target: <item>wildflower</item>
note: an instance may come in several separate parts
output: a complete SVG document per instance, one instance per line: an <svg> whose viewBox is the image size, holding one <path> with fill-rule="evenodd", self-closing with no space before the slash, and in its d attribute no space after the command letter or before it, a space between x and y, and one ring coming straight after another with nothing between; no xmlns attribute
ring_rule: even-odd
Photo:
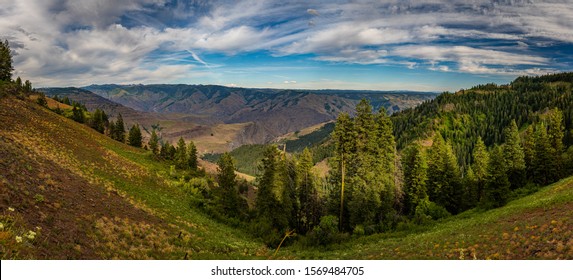
<svg viewBox="0 0 573 280"><path fill-rule="evenodd" d="M14 212L16 210L14 208L10 207L8 209L10 212Z"/></svg>
<svg viewBox="0 0 573 280"><path fill-rule="evenodd" d="M4 228L4 224L2 223L0 223L0 230L3 230Z"/></svg>
<svg viewBox="0 0 573 280"><path fill-rule="evenodd" d="M36 234L35 232L30 230L26 236L28 239L33 240L35 238Z"/></svg>
<svg viewBox="0 0 573 280"><path fill-rule="evenodd" d="M22 241L22 237L20 236L16 236L15 239L17 243L21 243Z"/></svg>

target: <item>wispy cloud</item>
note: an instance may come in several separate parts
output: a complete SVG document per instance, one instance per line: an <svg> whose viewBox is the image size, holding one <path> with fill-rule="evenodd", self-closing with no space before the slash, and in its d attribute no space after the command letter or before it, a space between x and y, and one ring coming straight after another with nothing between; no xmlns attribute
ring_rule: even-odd
<svg viewBox="0 0 573 280"><path fill-rule="evenodd" d="M242 56L263 57L261 65L274 58L293 57L293 63L300 63L299 56L305 56L304 60L331 65L392 66L414 71L454 72L472 74L516 75L541 73L572 69L573 63L572 52L566 49L573 49L573 10L569 0L538 1L516 0L508 1L414 0L362 1L307 1L285 2L267 0L257 1L222 1L128 0L124 1L98 0L75 1L69 0L3 0L0 9L0 39L9 39L14 50L17 74L34 80L43 85L87 84L97 82L130 82L178 81L197 76L220 76L225 74L217 72L213 58Z"/></svg>

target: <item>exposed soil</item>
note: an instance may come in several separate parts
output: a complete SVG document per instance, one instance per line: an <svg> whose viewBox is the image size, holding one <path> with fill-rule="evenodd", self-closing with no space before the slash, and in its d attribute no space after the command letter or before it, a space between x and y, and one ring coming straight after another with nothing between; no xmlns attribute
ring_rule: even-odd
<svg viewBox="0 0 573 280"><path fill-rule="evenodd" d="M107 190L102 186L92 183L74 174L66 168L36 153L32 147L27 147L11 138L11 132L22 119L22 115L29 112L31 104L15 99L1 98L0 103L0 182L0 211L5 217L18 221L23 228L39 232L33 248L24 247L16 258L53 259L97 259L102 258L96 249L100 245L95 238L95 227L96 221L105 217L110 219L117 218L128 219L135 222L144 222L160 228L167 228L166 224L156 217L135 207L114 191ZM33 108L34 112L40 108Z"/></svg>

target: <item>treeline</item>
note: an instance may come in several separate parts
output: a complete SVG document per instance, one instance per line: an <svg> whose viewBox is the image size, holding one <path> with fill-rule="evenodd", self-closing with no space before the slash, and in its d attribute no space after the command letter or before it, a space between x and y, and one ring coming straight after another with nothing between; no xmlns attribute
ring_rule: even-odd
<svg viewBox="0 0 573 280"><path fill-rule="evenodd" d="M110 120L106 112L97 108L94 112L89 112L85 105L76 101L70 100L67 96L61 97L55 95L52 99L62 104L67 105L72 109L61 109L58 105L51 110L57 113L73 120L79 123L85 124L102 134L106 135L115 140L136 147L140 148L144 147L142 133L139 124L134 124L127 132L126 130L124 121L120 112L116 120L117 121ZM44 96L42 93L38 99L38 103L47 107L47 103Z"/></svg>
<svg viewBox="0 0 573 280"><path fill-rule="evenodd" d="M392 118L398 149L402 149L416 139L430 139L435 131L440 132L446 141L450 141L460 164L464 169L472 162L471 153L479 136L488 147L505 141L504 130L512 121L516 122L517 127L522 129L529 124L540 122L546 110L557 108L563 113L564 136L563 141L566 146L573 145L573 97L571 89L572 85L573 73L563 73L537 77L520 77L508 85L499 86L494 84L480 85L467 90L462 90L456 93L444 93L431 101L427 101L415 108L405 110L394 114Z"/></svg>

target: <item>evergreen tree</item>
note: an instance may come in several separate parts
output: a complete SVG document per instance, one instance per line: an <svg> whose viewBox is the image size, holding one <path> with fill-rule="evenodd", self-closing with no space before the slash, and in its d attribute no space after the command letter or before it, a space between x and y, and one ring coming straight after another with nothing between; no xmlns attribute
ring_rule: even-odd
<svg viewBox="0 0 573 280"><path fill-rule="evenodd" d="M183 138L181 136L178 141L175 156L175 162L177 167L183 169L187 168L188 164L188 156L186 144Z"/></svg>
<svg viewBox="0 0 573 280"><path fill-rule="evenodd" d="M114 130L112 132L112 138L120 142L124 143L125 141L125 127L123 119L121 113L119 114L114 126Z"/></svg>
<svg viewBox="0 0 573 280"><path fill-rule="evenodd" d="M534 140L535 141L533 162L532 166L533 176L533 181L541 185L546 185L552 182L554 170L552 170L553 165L552 163L554 152L552 147L544 124L541 123L536 126Z"/></svg>
<svg viewBox="0 0 573 280"><path fill-rule="evenodd" d="M225 214L230 217L236 217L239 213L239 198L237 188L237 183L235 171L235 165L234 160L230 154L226 152L221 156L217 162L218 168L218 172L216 176L220 189L220 206L223 210Z"/></svg>
<svg viewBox="0 0 573 280"><path fill-rule="evenodd" d="M84 123L85 120L83 111L81 110L83 109L74 106L72 109L72 117L71 115L72 120L73 120L79 123Z"/></svg>
<svg viewBox="0 0 573 280"><path fill-rule="evenodd" d="M510 183L507 174L506 161L504 158L503 149L499 146L495 146L492 151L488 171L488 177L482 201L482 205L487 208L493 208L502 206L506 203L510 189Z"/></svg>
<svg viewBox="0 0 573 280"><path fill-rule="evenodd" d="M298 185L298 197L300 202L297 231L303 234L307 232L319 224L321 212L318 194L316 187L316 178L312 171L313 164L312 155L309 149L305 148L299 158L298 171L299 175L298 177L300 181Z"/></svg>
<svg viewBox="0 0 573 280"><path fill-rule="evenodd" d="M176 148L167 141L164 141L161 146L160 155L161 158L165 160L174 160L176 152Z"/></svg>
<svg viewBox="0 0 573 280"><path fill-rule="evenodd" d="M298 225L298 215L300 206L297 195L298 185L298 174L295 161L289 158L283 152L282 159L279 163L279 180L278 184L281 189L280 203L279 207L282 208L282 212L285 214L288 221L288 229L296 229Z"/></svg>
<svg viewBox="0 0 573 280"><path fill-rule="evenodd" d="M148 143L149 149L152 151L153 155L158 156L159 154L159 138L155 130L156 129L153 129L149 140Z"/></svg>
<svg viewBox="0 0 573 280"><path fill-rule="evenodd" d="M524 157L526 164L526 176L528 180L533 180L534 174L534 170L535 148L535 135L534 125L527 126L524 136L522 140L522 144L524 152Z"/></svg>
<svg viewBox="0 0 573 280"><path fill-rule="evenodd" d="M107 120L107 117L103 111L99 109L96 109L92 115L92 116L89 122L89 126L93 128L95 130L101 133L104 133Z"/></svg>
<svg viewBox="0 0 573 280"><path fill-rule="evenodd" d="M548 116L547 131L548 136L550 145L552 147L551 154L551 161L549 162L551 173L547 176L549 176L551 182L557 181L562 177L563 161L562 157L564 150L563 140L565 135L564 131L563 112L556 107Z"/></svg>
<svg viewBox="0 0 573 280"><path fill-rule="evenodd" d="M128 144L135 147L141 148L142 146L142 135L140 130L139 125L133 125L129 132L128 139Z"/></svg>
<svg viewBox="0 0 573 280"><path fill-rule="evenodd" d="M188 160L187 164L188 166L192 171L196 171L198 167L198 162L197 149L193 141L190 141L187 148L188 156Z"/></svg>
<svg viewBox="0 0 573 280"><path fill-rule="evenodd" d="M415 209L422 200L428 200L428 196L426 188L427 173L426 175L427 165L420 144L414 144L405 150L402 160L402 165L404 169L404 203L405 213L408 215L415 215Z"/></svg>
<svg viewBox="0 0 573 280"><path fill-rule="evenodd" d="M428 154L428 180L427 187L430 199L437 204L443 206L449 212L455 214L461 210L461 205L463 194L463 190L461 186L461 174L459 168L457 159L454 154L450 143L446 143L440 133L437 133L432 146Z"/></svg>
<svg viewBox="0 0 573 280"><path fill-rule="evenodd" d="M463 209L470 209L476 206L479 202L478 198L478 194L477 179L472 167L473 166L469 166L463 180L464 186Z"/></svg>
<svg viewBox="0 0 573 280"><path fill-rule="evenodd" d="M482 199L485 186L487 178L489 165L489 154L485 145L481 138L482 137L478 137L476 144L473 151L473 161L472 170L475 176L476 191L475 194L476 196L469 200L473 203L470 204L474 204L478 202Z"/></svg>
<svg viewBox="0 0 573 280"><path fill-rule="evenodd" d="M374 147L374 158L375 162L374 171L377 177L374 181L383 183L380 187L381 204L380 213L382 220L389 219L394 215L394 211L393 207L397 201L395 201L397 191L396 178L401 177L397 174L396 161L396 144L393 132L393 126L392 122L388 116L384 107L381 107L379 111L375 116L377 124L376 128L377 130L376 137L372 140Z"/></svg>
<svg viewBox="0 0 573 280"><path fill-rule="evenodd" d="M515 121L513 119L510 125L505 132L505 142L503 146L503 155L505 159L505 163L507 170L508 177L511 184L511 188L514 189L522 187L525 185L526 176L525 154L522 147L520 143L520 139L518 129Z"/></svg>
<svg viewBox="0 0 573 280"><path fill-rule="evenodd" d="M115 133L114 135L115 129L115 124L113 120L109 122L109 127L108 131L109 137L115 140Z"/></svg>
<svg viewBox="0 0 573 280"><path fill-rule="evenodd" d="M0 81L7 81L7 82L11 81L12 75L12 73L14 69L12 63L13 63L12 56L9 44L7 40L3 42L0 41Z"/></svg>
<svg viewBox="0 0 573 280"><path fill-rule="evenodd" d="M335 154L331 171L332 183L334 187L329 199L329 208L332 214L339 217L339 226L343 229L349 229L349 220L348 203L351 193L347 189L348 174L354 173L353 168L355 166L352 162L356 156L356 133L354 129L354 123L348 114L343 112L338 116L332 136L335 147Z"/></svg>
<svg viewBox="0 0 573 280"><path fill-rule="evenodd" d="M27 93L32 93L33 91L32 83L28 80L26 80L23 86L23 90Z"/></svg>
<svg viewBox="0 0 573 280"><path fill-rule="evenodd" d="M279 151L276 146L269 146L265 151L260 167L261 174L257 177L258 187L257 195L255 201L255 209L259 228L258 235L266 239L267 243L273 244L279 242L283 232L289 225L288 217L289 213L285 213L282 208L278 196L281 192L279 183L280 175L279 165L281 156Z"/></svg>

